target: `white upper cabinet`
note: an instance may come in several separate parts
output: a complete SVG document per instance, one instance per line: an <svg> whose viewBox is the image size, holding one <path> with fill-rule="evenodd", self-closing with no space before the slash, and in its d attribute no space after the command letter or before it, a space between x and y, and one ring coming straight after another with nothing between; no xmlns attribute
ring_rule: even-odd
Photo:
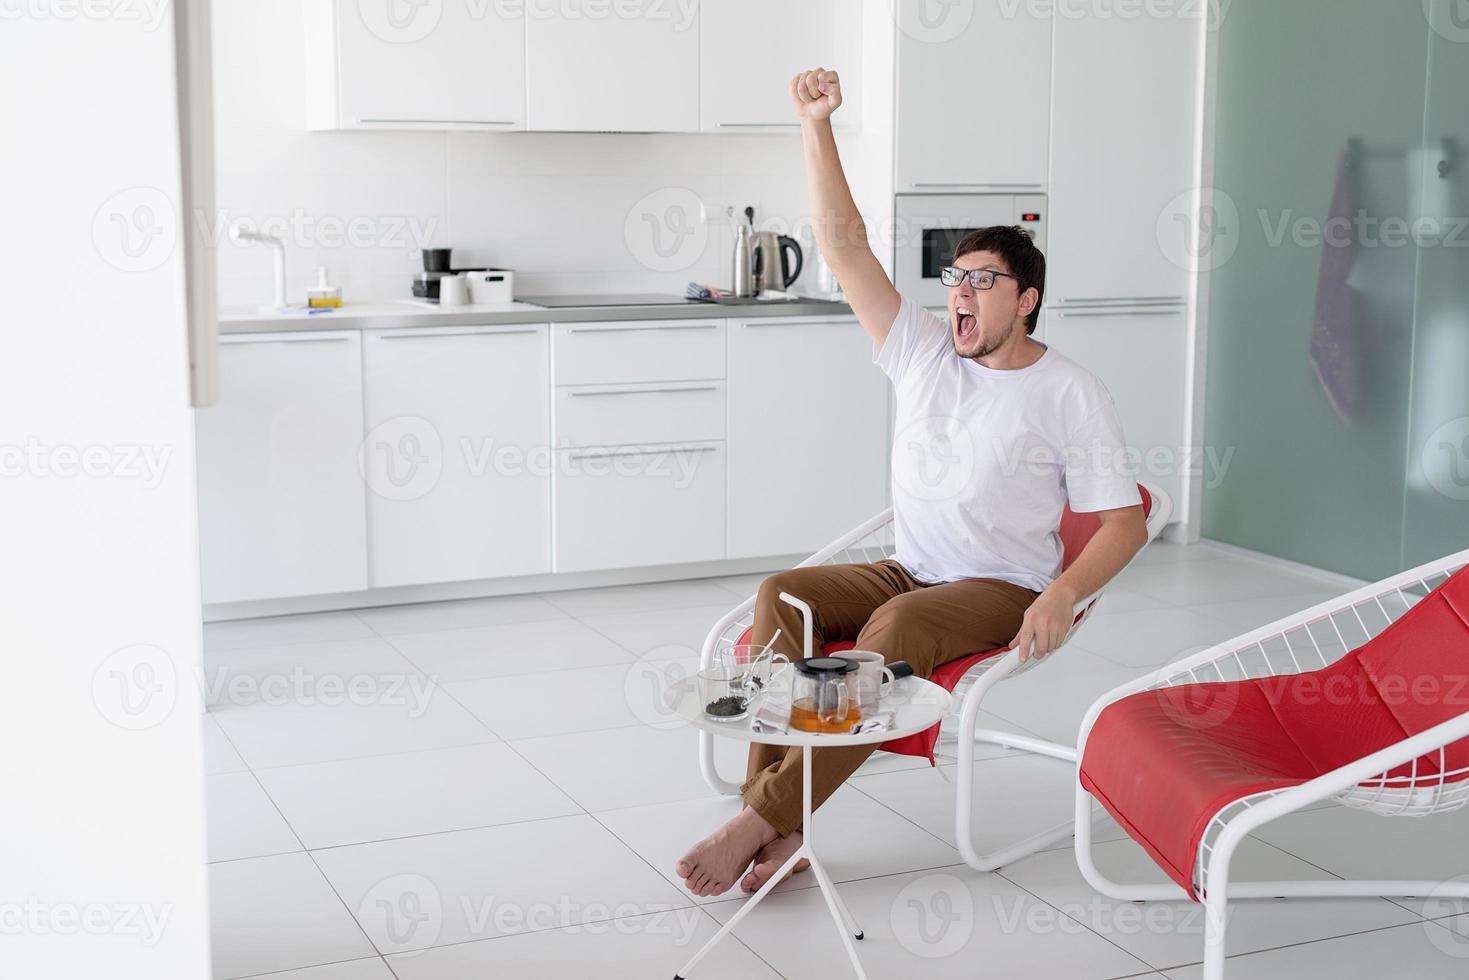
<svg viewBox="0 0 1469 980"><path fill-rule="evenodd" d="M699 5L662 0L563 0L555 3L538 2L527 4L526 29L527 126L534 130L575 131L689 132L699 130Z"/></svg>
<svg viewBox="0 0 1469 980"><path fill-rule="evenodd" d="M522 4L452 0L430 3L409 3L398 0L307 0L308 125L313 129L414 128L501 130L525 128L525 21Z"/></svg>
<svg viewBox="0 0 1469 980"><path fill-rule="evenodd" d="M942 0L893 0L898 10L896 181L897 193L1016 192L1043 190L1048 177L1052 24L1050 5L994 0L955 3Z"/></svg>
<svg viewBox="0 0 1469 980"><path fill-rule="evenodd" d="M700 128L710 132L798 130L799 126L790 98L790 82L796 73L818 67L837 70L842 78L843 105L833 118L833 126L855 128L860 118L858 102L862 61L860 5L849 0L702 0L700 7Z"/></svg>
<svg viewBox="0 0 1469 980"><path fill-rule="evenodd" d="M1203 21L1192 17L1101 17L1095 15L1058 17L1055 27L1056 74L1053 109L1053 158L1047 303L1057 306L1087 305L1096 301L1183 301L1189 288L1188 257L1184 249L1189 193L1193 185Z"/></svg>

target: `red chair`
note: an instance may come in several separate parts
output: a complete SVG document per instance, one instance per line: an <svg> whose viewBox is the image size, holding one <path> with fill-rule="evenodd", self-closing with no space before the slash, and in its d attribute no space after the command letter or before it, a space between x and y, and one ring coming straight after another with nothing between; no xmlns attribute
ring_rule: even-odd
<svg viewBox="0 0 1469 980"><path fill-rule="evenodd" d="M1086 879L1103 894L1130 901L1194 899L1206 905L1205 979L1223 977L1227 898L1385 896L1469 897L1469 883L1420 881L1323 881L1230 883L1230 861L1239 843L1260 825L1324 800L1386 816L1426 816L1469 804L1469 561L1467 550L1334 599L1179 661L1106 694L1091 707L1081 729L1075 831L1077 860ZM1175 882L1170 885L1125 885L1106 879L1092 862L1090 832L1095 797Z"/></svg>
<svg viewBox="0 0 1469 980"><path fill-rule="evenodd" d="M982 701L994 684L1056 658L1060 648L1045 658L1020 661L1017 652L1001 648L975 653L940 666L929 679L953 692L962 681L970 684L963 696L955 699L960 711L945 720L957 722L957 781L956 838L960 852L970 867L989 871L1035 852L1073 833L1070 820L990 854L980 854L975 847L972 814L974 743L990 743L1075 763L1076 747L1033 737L976 727ZM800 563L797 567L875 561L892 556L892 510L888 509ZM701 667L711 664L716 654L734 644L749 642L753 621L755 596L749 597L716 622L705 641L701 655ZM1067 507L1058 532L1063 546L1063 569L1077 557L1100 525L1096 514L1073 512ZM1172 501L1162 490L1147 484L1139 484L1147 520L1148 541L1155 539L1172 516ZM942 727L937 724L921 733L881 744L881 750L925 758L933 765ZM713 735L700 732L700 763L705 780L716 792L738 796L740 784L722 779L715 768ZM1105 589L1078 602L1072 627L1063 647L1092 614ZM822 652L831 656L853 648L853 642L826 643Z"/></svg>

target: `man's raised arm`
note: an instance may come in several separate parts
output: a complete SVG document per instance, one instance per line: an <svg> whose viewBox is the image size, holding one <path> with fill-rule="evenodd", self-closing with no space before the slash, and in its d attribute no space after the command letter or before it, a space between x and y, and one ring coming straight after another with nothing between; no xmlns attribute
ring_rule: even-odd
<svg viewBox="0 0 1469 980"><path fill-rule="evenodd" d="M809 198L816 241L865 332L880 346L885 340L899 309L900 297L868 244L865 224L855 204L840 162L829 116L842 104L838 73L820 68L796 75L791 84L792 101L801 122Z"/></svg>

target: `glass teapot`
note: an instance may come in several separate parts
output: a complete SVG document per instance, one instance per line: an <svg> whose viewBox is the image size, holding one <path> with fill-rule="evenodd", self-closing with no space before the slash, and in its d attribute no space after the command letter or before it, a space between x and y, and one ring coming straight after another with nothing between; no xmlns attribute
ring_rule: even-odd
<svg viewBox="0 0 1469 980"><path fill-rule="evenodd" d="M862 719L857 688L858 663L838 657L812 657L794 662L790 727L806 732L830 734L848 734Z"/></svg>

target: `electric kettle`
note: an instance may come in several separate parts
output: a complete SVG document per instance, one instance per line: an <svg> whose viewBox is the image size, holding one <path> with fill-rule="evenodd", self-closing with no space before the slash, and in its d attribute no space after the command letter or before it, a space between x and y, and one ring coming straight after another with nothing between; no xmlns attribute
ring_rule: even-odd
<svg viewBox="0 0 1469 980"><path fill-rule="evenodd" d="M753 274L755 295L770 290L782 291L788 288L799 276L803 266L803 251L799 243L790 236L770 231L763 231L754 233L753 244Z"/></svg>

